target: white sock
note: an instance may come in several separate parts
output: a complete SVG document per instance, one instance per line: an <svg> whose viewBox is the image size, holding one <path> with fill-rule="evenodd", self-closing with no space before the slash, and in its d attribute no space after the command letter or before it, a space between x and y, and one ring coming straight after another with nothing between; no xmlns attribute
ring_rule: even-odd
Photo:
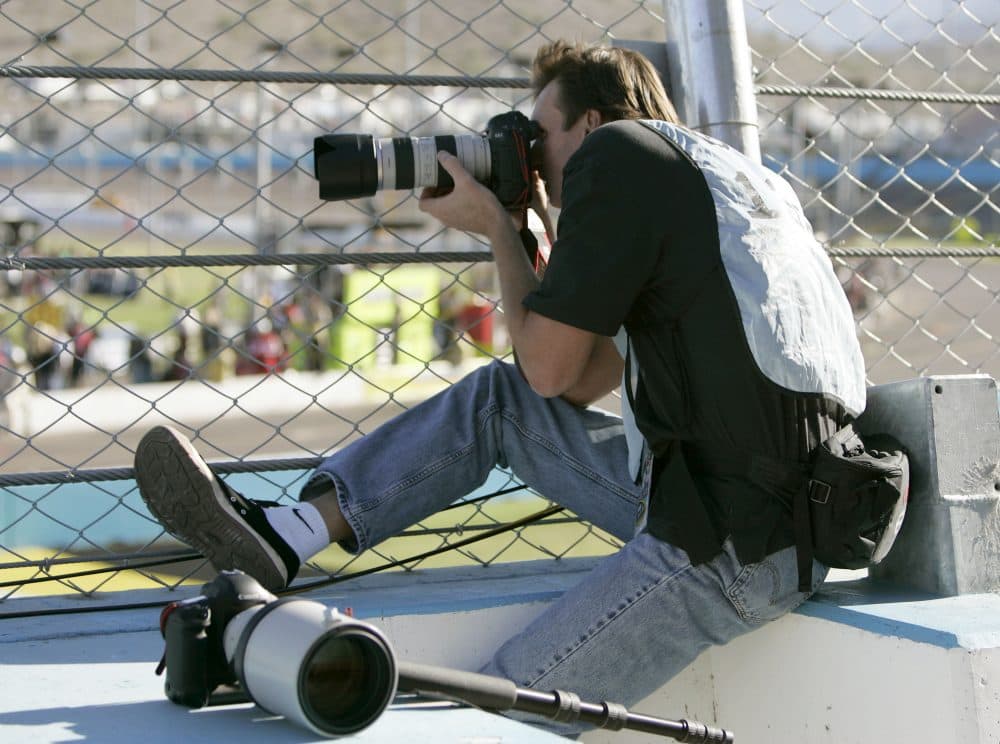
<svg viewBox="0 0 1000 744"><path fill-rule="evenodd" d="M320 513L313 505L307 502L301 502L291 506L283 506L264 509L264 515L271 526L286 542L298 556L303 563L315 554L328 547L330 543L329 533Z"/></svg>

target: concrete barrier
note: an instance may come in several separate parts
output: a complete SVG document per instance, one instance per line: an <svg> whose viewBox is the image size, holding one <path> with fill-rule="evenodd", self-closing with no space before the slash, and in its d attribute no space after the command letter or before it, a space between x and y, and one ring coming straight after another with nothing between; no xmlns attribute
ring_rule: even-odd
<svg viewBox="0 0 1000 744"><path fill-rule="evenodd" d="M1000 417L998 413L996 381L986 375L923 377L874 387L869 390L868 408L857 424L862 432L882 431L895 435L909 451L911 466L911 493L901 533L886 559L870 571L874 579L912 587L945 596L1000 590Z"/></svg>

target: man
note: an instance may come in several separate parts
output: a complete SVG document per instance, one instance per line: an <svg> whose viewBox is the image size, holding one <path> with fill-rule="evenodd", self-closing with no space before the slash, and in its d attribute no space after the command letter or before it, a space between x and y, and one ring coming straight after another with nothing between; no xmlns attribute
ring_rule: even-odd
<svg viewBox="0 0 1000 744"><path fill-rule="evenodd" d="M479 486L497 463L510 467L525 483L627 542L520 634L503 644L485 670L532 688L574 690L586 699L612 699L632 704L663 684L702 652L794 609L824 577L826 568L817 563L798 566L788 501L812 449L864 408L863 366L846 300L787 183L724 145L679 127L653 68L636 53L555 42L539 50L534 63L535 119L543 129L534 151L550 204L562 208L545 278L537 279L519 238L520 216L512 216L447 153L438 158L456 183L450 194L423 193L419 207L446 225L486 236L493 250L517 365L492 363L329 458L313 474L296 507L260 507L217 479L185 439L168 428L151 431L137 449L136 470L143 497L169 530L205 553L217 568L237 566L276 589L290 581L300 562L335 540L351 551L364 550ZM625 421L585 407L619 385L624 374Z"/></svg>

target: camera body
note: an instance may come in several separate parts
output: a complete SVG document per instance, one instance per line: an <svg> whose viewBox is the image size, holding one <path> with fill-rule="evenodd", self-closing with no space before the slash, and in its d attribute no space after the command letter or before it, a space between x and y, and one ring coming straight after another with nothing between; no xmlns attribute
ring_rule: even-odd
<svg viewBox="0 0 1000 744"><path fill-rule="evenodd" d="M242 572L226 571L204 586L201 596L169 604L161 614L160 624L165 643L164 663L166 668L165 694L173 702L190 708L200 708L208 704L213 692L219 687L238 683L235 671L226 657L223 639L223 633L230 620L242 611L274 601L276 597L265 590L254 580Z"/></svg>
<svg viewBox="0 0 1000 744"><path fill-rule="evenodd" d="M525 209L530 202L531 166L530 151L531 143L541 135L540 125L516 110L491 117L487 125L486 136L490 144L492 167L492 177L488 185L504 206L513 209Z"/></svg>
<svg viewBox="0 0 1000 744"><path fill-rule="evenodd" d="M437 153L442 150L454 154L475 179L489 187L507 209L524 209L530 201L531 166L530 153L531 143L541 135L540 126L517 110L491 117L483 135L460 135L383 139L357 134L328 134L314 139L314 173L319 182L319 196L325 200L340 200L371 196L381 189L407 189L427 187L445 189L454 185L451 176L437 163Z"/></svg>

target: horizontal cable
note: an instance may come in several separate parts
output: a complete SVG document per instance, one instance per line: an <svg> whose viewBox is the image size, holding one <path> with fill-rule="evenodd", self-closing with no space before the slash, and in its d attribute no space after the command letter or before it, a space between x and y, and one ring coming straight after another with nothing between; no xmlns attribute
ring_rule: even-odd
<svg viewBox="0 0 1000 744"><path fill-rule="evenodd" d="M62 485L66 484L126 480L134 478L134 469L129 467L63 471L48 471L24 473L0 474L0 488L31 485ZM319 466L323 460L320 456L301 458L259 459L210 463L212 470L221 475L294 470L312 470Z"/></svg>
<svg viewBox="0 0 1000 744"><path fill-rule="evenodd" d="M169 558L175 561L184 561L201 556L188 549L172 549L143 552L139 553L102 553L91 556L75 556L59 558L48 557L40 560L27 560L15 562L0 563L0 571L37 568L47 572L52 566L77 565L99 562L103 563L118 562L123 570L133 568L132 564L137 560L155 560Z"/></svg>
<svg viewBox="0 0 1000 744"><path fill-rule="evenodd" d="M392 561L383 565L342 575L337 575L324 579L294 585L276 593L279 596L303 593L317 588L324 587L392 568L402 567L454 550L509 532L515 531L531 524L543 522L547 518L564 510L563 506L553 505L522 518L503 524L479 534L470 536L431 550Z"/></svg>
<svg viewBox="0 0 1000 744"><path fill-rule="evenodd" d="M216 255L53 257L32 256L20 257L0 257L0 270L19 270L23 271L134 268L315 265L359 265L433 263L437 264L491 262L494 256L489 251L471 251L467 252L396 252L353 254L222 254ZM843 246L825 248L831 257L942 257L967 258L1000 257L1000 246L971 247L911 246L903 247Z"/></svg>
<svg viewBox="0 0 1000 744"><path fill-rule="evenodd" d="M437 86L471 88L503 88L526 89L531 87L530 77L487 77L455 75L369 74L354 73L247 70L215 70L172 68L144 68L14 65L0 66L0 77L19 78L122 79L133 80L153 80L356 85L395 85L411 87ZM929 91L887 90L845 87L778 85L757 85L755 89L756 95L922 102L967 105L1000 105L1000 94L944 93Z"/></svg>
<svg viewBox="0 0 1000 744"><path fill-rule="evenodd" d="M409 529L394 536L399 538L410 537L444 536L453 534L461 536L467 533L481 532L487 530L494 529L495 524L461 524L441 528ZM571 524L580 524L581 520L573 515L561 518L538 521L537 526L543 526ZM466 502L460 502L454 506L466 506Z"/></svg>
<svg viewBox="0 0 1000 744"><path fill-rule="evenodd" d="M882 247L829 247L825 249L830 257L867 257L930 258L973 258L1000 257L1000 246L991 246L958 248L933 246L924 247L918 246Z"/></svg>
<svg viewBox="0 0 1000 744"><path fill-rule="evenodd" d="M0 589L20 587L50 582L59 582L99 575L107 575L119 573L126 570L134 570L141 571L149 568L200 559L202 555L190 554L177 558L172 557L155 560L134 559L112 567L102 567L61 574L47 574L47 570L43 566L41 570L47 575L31 578L0 582Z"/></svg>
<svg viewBox="0 0 1000 744"><path fill-rule="evenodd" d="M323 253L250 254L128 256L57 257L39 256L12 256L0 258L0 270L64 270L111 268L211 267L230 266L307 265L348 265L435 263L471 263L493 261L492 252L483 250L459 252L395 252L327 254Z"/></svg>
<svg viewBox="0 0 1000 744"><path fill-rule="evenodd" d="M7 65L0 67L0 77L21 78L58 78L235 82L310 84L355 85L399 85L417 87L437 86L471 88L530 88L530 79L524 78L429 75L372 74L249 70L214 70L171 68L140 68L61 66Z"/></svg>
<svg viewBox="0 0 1000 744"><path fill-rule="evenodd" d="M108 553L60 558L48 558L0 564L0 570L25 569L35 568L45 572L46 576L24 580L0 582L0 589L15 586L62 580L105 573L115 573L127 570L141 570L148 567L189 561L205 558L201 554L187 549L176 549L134 553ZM461 524L445 528L433 529L409 529L397 534L397 538L455 534L460 536L465 532L478 532L498 529L496 524L473 525ZM480 504L491 499L519 491L527 490L527 486L519 484L477 497L461 500L439 510L438 515L467 506ZM49 574L51 567L62 565L78 565L115 562L115 565L78 572L54 575ZM566 517L560 519L540 520L537 525L580 523L577 517ZM213 469L217 472L223 469L214 464Z"/></svg>
<svg viewBox="0 0 1000 744"><path fill-rule="evenodd" d="M944 93L929 91L887 90L846 87L819 87L784 85L760 85L755 87L756 94L763 96L776 96L853 99L971 105L1000 105L1000 94Z"/></svg>
<svg viewBox="0 0 1000 744"><path fill-rule="evenodd" d="M69 607L62 607L0 613L0 621L12 619L58 616L71 616L81 614L148 609L161 609L168 603L162 600L158 601L122 604L114 604L91 606L85 606L77 605Z"/></svg>
<svg viewBox="0 0 1000 744"><path fill-rule="evenodd" d="M0 589L4 589L111 574L121 573L125 571L143 571L150 568L206 559L203 555L190 550L175 550L112 556L103 556L88 558L68 558L5 564L0 566L0 570L21 570L35 568L45 575L26 579L15 579L11 581L0 581ZM512 529L508 524L493 524L461 525L462 529L448 527L437 530L406 530L397 534L396 538L456 535L461 538L467 533L490 532L490 537ZM117 561L115 565L57 574L50 573L53 566L79 566L113 561ZM532 519L531 524L536 527L545 527L558 524L580 524L579 517L562 517L555 519ZM399 566L428 556L423 555L399 559ZM546 513L555 513L562 510L558 505L546 507ZM514 528L526 525L517 524Z"/></svg>

